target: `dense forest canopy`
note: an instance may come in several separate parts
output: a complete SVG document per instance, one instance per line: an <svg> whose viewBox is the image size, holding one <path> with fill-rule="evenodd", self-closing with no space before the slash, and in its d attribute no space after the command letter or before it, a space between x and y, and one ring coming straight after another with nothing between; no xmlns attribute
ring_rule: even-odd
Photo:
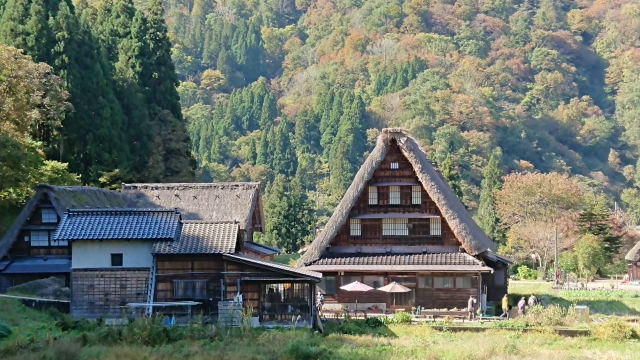
<svg viewBox="0 0 640 360"><path fill-rule="evenodd" d="M640 5L634 0L603 1L419 0L165 0L160 7L159 0L79 0L72 5L68 0L0 0L0 43L20 48L36 61L48 63L64 83L70 106L58 127L51 125L30 133L40 143L48 159L62 161L87 184L110 186L122 181L228 181L262 181L266 190L267 230L264 240L294 251L312 236L341 197L383 126L403 127L420 141L482 227L499 243L509 236L495 203L505 174L553 173L552 180L569 176L584 196L597 197L601 208L613 208L615 199L622 200L628 224L640 222L640 176L637 162L640 149Z"/></svg>

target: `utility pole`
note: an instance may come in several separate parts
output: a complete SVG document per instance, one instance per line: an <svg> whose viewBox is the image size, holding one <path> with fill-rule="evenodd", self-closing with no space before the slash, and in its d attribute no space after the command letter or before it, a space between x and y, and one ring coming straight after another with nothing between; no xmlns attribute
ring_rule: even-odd
<svg viewBox="0 0 640 360"><path fill-rule="evenodd" d="M557 225L554 229L555 242L554 243L555 250L554 273L554 284L557 285L558 283L558 242Z"/></svg>

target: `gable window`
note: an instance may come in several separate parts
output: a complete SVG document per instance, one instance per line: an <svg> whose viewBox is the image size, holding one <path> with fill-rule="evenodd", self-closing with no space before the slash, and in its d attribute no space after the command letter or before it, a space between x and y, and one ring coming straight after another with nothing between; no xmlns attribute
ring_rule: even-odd
<svg viewBox="0 0 640 360"><path fill-rule="evenodd" d="M325 294L335 294L336 292L336 277L334 276L323 276L321 280L318 284L317 286L325 292Z"/></svg>
<svg viewBox="0 0 640 360"><path fill-rule="evenodd" d="M121 253L112 253L111 256L111 266L123 266L123 254Z"/></svg>
<svg viewBox="0 0 640 360"><path fill-rule="evenodd" d="M41 209L42 219L42 223L57 223L58 219L57 214L54 209L50 208L43 208Z"/></svg>
<svg viewBox="0 0 640 360"><path fill-rule="evenodd" d="M31 231L30 238L30 242L31 246L36 247L45 247L49 245L49 241L48 232L46 231Z"/></svg>
<svg viewBox="0 0 640 360"><path fill-rule="evenodd" d="M412 204L414 205L418 205L422 204L422 190L421 186L412 186Z"/></svg>
<svg viewBox="0 0 640 360"><path fill-rule="evenodd" d="M382 219L382 236L409 236L408 227L408 219L404 218L398 219Z"/></svg>
<svg viewBox="0 0 640 360"><path fill-rule="evenodd" d="M395 170L399 169L399 163L397 162L391 162L390 165L390 169Z"/></svg>
<svg viewBox="0 0 640 360"><path fill-rule="evenodd" d="M390 186L389 189L389 204L393 205L397 205L401 204L400 187L401 186Z"/></svg>
<svg viewBox="0 0 640 360"><path fill-rule="evenodd" d="M429 222L430 224L430 235L435 236L440 236L442 235L441 226L441 219L442 218L439 217L435 218L431 218Z"/></svg>
<svg viewBox="0 0 640 360"><path fill-rule="evenodd" d="M368 204L371 205L378 205L378 194L377 187L375 186L369 186L368 189L368 194L369 200Z"/></svg>
<svg viewBox="0 0 640 360"><path fill-rule="evenodd" d="M173 280L174 290L174 299L207 299L207 280Z"/></svg>
<svg viewBox="0 0 640 360"><path fill-rule="evenodd" d="M353 236L361 236L361 220L359 219L350 219L350 235Z"/></svg>

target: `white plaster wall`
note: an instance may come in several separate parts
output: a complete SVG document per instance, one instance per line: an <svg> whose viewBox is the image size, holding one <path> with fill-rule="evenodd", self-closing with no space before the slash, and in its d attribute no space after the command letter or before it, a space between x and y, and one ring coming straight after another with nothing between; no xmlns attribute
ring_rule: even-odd
<svg viewBox="0 0 640 360"><path fill-rule="evenodd" d="M153 257L151 252L154 240L133 240L129 241L115 240L105 240L101 241L93 240L72 241L72 269L101 268L112 268L111 263L111 253L123 253L123 267L113 267L114 269L121 268L133 268L140 267L151 268L153 261Z"/></svg>

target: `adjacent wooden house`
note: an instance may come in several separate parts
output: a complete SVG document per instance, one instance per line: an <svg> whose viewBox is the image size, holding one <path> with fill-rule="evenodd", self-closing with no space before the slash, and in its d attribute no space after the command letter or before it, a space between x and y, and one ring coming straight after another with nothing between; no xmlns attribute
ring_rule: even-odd
<svg viewBox="0 0 640 360"><path fill-rule="evenodd" d="M200 313L211 318L217 318L219 311L218 302L231 300L242 294L243 306L263 325L312 325L315 283L323 276L317 272L295 268L242 254L244 241L238 223L234 221L221 222L184 220L182 224L180 235L177 240L156 242L153 247L156 277L154 289L156 302L196 301L202 304L192 308L192 312Z"/></svg>
<svg viewBox="0 0 640 360"><path fill-rule="evenodd" d="M30 281L54 276L63 279L68 285L71 268L71 246L66 240L57 240L51 237L58 227L60 220L67 209L99 208L104 209L124 207L125 203L120 193L103 189L79 186L56 186L41 184L34 188L35 193L22 210L0 241L0 293L6 291L10 287Z"/></svg>
<svg viewBox="0 0 640 360"><path fill-rule="evenodd" d="M416 141L399 129L384 129L378 139L376 146L364 163L325 227L296 265L302 269L320 272L324 275L319 286L325 293L325 307L338 308L343 305L353 307L357 299L360 308L410 308L417 305L426 308L463 308L471 294L490 301L499 300L506 292L508 259L496 255L495 245L476 224L446 182L434 168ZM377 291L357 293L343 291L339 287L357 280L377 289L393 281L410 288L411 292L390 294Z"/></svg>
<svg viewBox="0 0 640 360"><path fill-rule="evenodd" d="M146 303L153 299L150 287L154 279L152 248L156 241L173 241L179 233L180 215L176 210L146 209L123 209L98 209L68 210L63 217L59 227L52 237L53 241L64 242L70 244L73 254L71 266L71 314L77 317L94 318L101 316L106 317L121 317L127 303Z"/></svg>

